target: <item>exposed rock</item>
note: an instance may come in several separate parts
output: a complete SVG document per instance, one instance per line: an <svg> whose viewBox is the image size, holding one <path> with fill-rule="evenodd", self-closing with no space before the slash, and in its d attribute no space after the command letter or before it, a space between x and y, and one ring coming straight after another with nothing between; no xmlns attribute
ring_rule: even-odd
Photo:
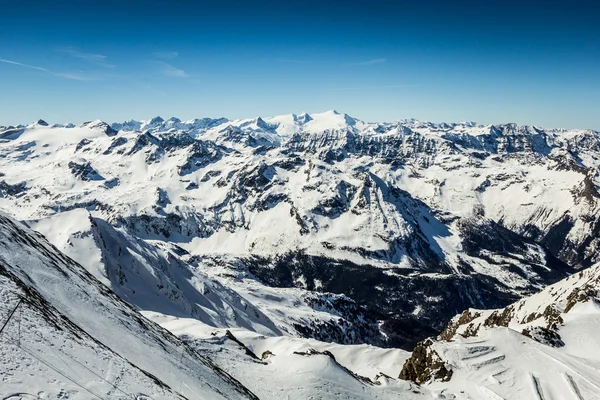
<svg viewBox="0 0 600 400"><path fill-rule="evenodd" d="M0 198L4 197L17 196L24 193L27 189L27 182L24 181L17 184L10 184L3 180L0 183Z"/></svg>
<svg viewBox="0 0 600 400"><path fill-rule="evenodd" d="M440 357L436 351L431 348L434 342L430 338L417 344L412 353L411 357L407 359L403 366L399 376L400 379L412 381L420 385L434 380L438 380L446 382L450 380L453 372Z"/></svg>
<svg viewBox="0 0 600 400"><path fill-rule="evenodd" d="M439 337L442 340L450 341L456 333L457 329L461 326L469 323L475 319L481 316L481 312L469 310L465 310L458 318L454 318L444 329L440 334ZM474 331L473 334L477 334Z"/></svg>
<svg viewBox="0 0 600 400"><path fill-rule="evenodd" d="M68 164L72 174L76 177L84 181L96 181L105 179L90 165L92 164L88 161L79 162L70 161Z"/></svg>
<svg viewBox="0 0 600 400"><path fill-rule="evenodd" d="M245 345L238 339L232 334L230 330L226 330L225 334L227 338L235 342L236 343L245 350L245 354L256 360L261 360L261 359L257 357L255 353L254 353Z"/></svg>
<svg viewBox="0 0 600 400"><path fill-rule="evenodd" d="M523 328L522 334L529 337L538 342L554 347L563 347L565 344L559 334L554 330L543 327L537 326L529 328Z"/></svg>

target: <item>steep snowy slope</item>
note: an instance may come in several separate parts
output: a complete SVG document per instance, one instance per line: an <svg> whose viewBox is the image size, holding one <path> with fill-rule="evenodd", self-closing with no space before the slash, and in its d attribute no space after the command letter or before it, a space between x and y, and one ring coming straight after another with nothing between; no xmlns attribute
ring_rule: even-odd
<svg viewBox="0 0 600 400"><path fill-rule="evenodd" d="M600 399L600 343L596 335L600 327L600 263L544 289L538 293L499 310L468 310L454 318L436 341L430 340L423 343L404 366L401 376L424 383L430 381L437 371L443 370L437 378L445 377L449 382L436 381L426 386L428 390L464 393L474 398L589 399Z"/></svg>
<svg viewBox="0 0 600 400"><path fill-rule="evenodd" d="M141 310L150 310L173 316L189 316L215 327L241 327L272 335L280 332L267 317L232 290L224 286L201 271L196 271L187 264L181 261L176 252L184 251L174 246L154 246L123 231L114 228L103 220L91 217L86 209L75 209L38 221L29 221L30 226L43 234L64 252L77 261L88 266L89 270L100 280L110 287L123 299Z"/></svg>
<svg viewBox="0 0 600 400"><path fill-rule="evenodd" d="M29 221L30 225L42 233L68 255L85 265L100 280L110 287L122 298L142 311L184 318L193 318L215 328L242 328L266 335L298 334L313 326L317 332L313 336L342 343L358 343L376 341L380 335L375 325L375 319L363 317L361 308L344 295L313 293L294 288L273 288L262 285L247 272L229 268L227 264L236 261L220 258L197 260L176 245L163 242L146 242L131 236L122 229L116 229L100 219L92 218L87 210L75 209L38 221Z"/></svg>
<svg viewBox="0 0 600 400"><path fill-rule="evenodd" d="M571 267L591 265L597 258L598 200L597 184L598 132L589 131L551 131L513 125L433 124L411 120L381 124L363 122L344 114L332 112L230 121L224 119L131 121L111 126L98 120L75 127L58 127L40 123L3 130L0 148L0 206L19 219L31 221L74 258L78 245L92 250L81 262L118 293L140 309L192 316L221 327L240 326L350 343L377 342L400 345L431 334L455 313L470 307L491 308L503 306L573 272ZM268 312L266 292L290 293L299 288L297 298L335 294L354 309L347 313L339 309L311 322L301 316L290 322ZM86 210L91 216L91 227L71 230L60 215ZM233 290L225 299L206 299L201 287L207 278ZM271 321L257 321L238 299L262 285L250 307ZM349 334L338 322L329 323L336 313L354 327ZM319 306L313 301L300 301L313 311ZM164 299L158 307L153 300L155 294ZM233 310L224 318L225 307Z"/></svg>
<svg viewBox="0 0 600 400"><path fill-rule="evenodd" d="M228 331L208 325L196 319L145 313L179 335L181 340L144 318L106 288L82 267L52 246L41 235L0 213L0 311L4 328L0 334L0 398L7 400L48 398L53 399L225 399L248 398L275 399L337 398L364 399L425 398L426 394L410 383L392 378L384 373L394 373L409 354L401 350L380 349L369 346L346 346L286 337L268 337L239 328L234 331L242 341ZM262 361L252 353L264 349Z"/></svg>
<svg viewBox="0 0 600 400"><path fill-rule="evenodd" d="M399 349L384 349L366 345L342 345L286 336L268 337L241 329L227 330L210 328L197 320L148 315L193 346L198 348L251 390L261 399L329 399L333 398L354 399L422 399L430 397L429 392L420 390L415 384L394 378L410 353Z"/></svg>
<svg viewBox="0 0 600 400"><path fill-rule="evenodd" d="M0 213L0 291L3 322L9 321L0 338L2 342L0 354L2 383L0 390L3 399L48 397L55 398L169 398L178 399L255 398L252 393L210 361L163 329L144 318L93 277L81 266L58 251L39 234ZM19 308L8 321L9 312L18 304L19 298L23 299Z"/></svg>

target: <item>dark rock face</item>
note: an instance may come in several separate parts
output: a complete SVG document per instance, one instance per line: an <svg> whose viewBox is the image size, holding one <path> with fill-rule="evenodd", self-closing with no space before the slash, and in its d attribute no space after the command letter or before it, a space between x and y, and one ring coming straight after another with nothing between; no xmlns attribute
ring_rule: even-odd
<svg viewBox="0 0 600 400"><path fill-rule="evenodd" d="M116 139L115 137L109 147L105 150L103 154L108 155L106 154L111 154L114 150L126 144L128 140L126 138L122 137L117 137Z"/></svg>
<svg viewBox="0 0 600 400"><path fill-rule="evenodd" d="M111 189L119 185L120 183L120 182L119 178L113 178L109 180L108 180L104 183L104 187L108 189Z"/></svg>
<svg viewBox="0 0 600 400"><path fill-rule="evenodd" d="M482 315L480 312L473 312L469 310L465 310L455 322L451 321L444 329L440 334L439 337L442 340L450 341L455 335L457 330L460 326L468 324L475 319ZM479 329L474 327L468 331L473 335L477 332L475 329Z"/></svg>
<svg viewBox="0 0 600 400"><path fill-rule="evenodd" d="M541 343L554 347L563 347L565 344L557 332L544 327L534 327L530 328L523 328L522 334L531 338Z"/></svg>
<svg viewBox="0 0 600 400"><path fill-rule="evenodd" d="M81 125L83 127L87 127L95 129L99 129L103 132L108 136L114 136L117 134L117 130L113 129L110 125L102 121L88 121L90 122L86 122Z"/></svg>
<svg viewBox="0 0 600 400"><path fill-rule="evenodd" d="M248 270L268 285L276 287L298 287L298 281L305 282L302 288L326 292L344 294L363 308L361 312L373 326L377 320L382 322L381 330L389 337L384 341L378 338L378 345L401 347L409 349L419 340L437 333L450 318L462 310L472 307L483 308L495 308L506 305L516 300L516 296L508 294L508 290L499 282L487 277L475 274L467 277L450 274L434 278L421 275L403 275L402 271L385 271L373 266L356 264L343 260L336 260L297 253L292 253L275 260L257 259L247 260ZM418 314L413 314L417 307L421 308Z"/></svg>
<svg viewBox="0 0 600 400"><path fill-rule="evenodd" d="M451 142L439 142L412 131L409 127L397 127L402 134L386 136L384 140L356 133L350 130L325 131L321 133L307 135L303 134L295 134L288 144L288 148L295 152L306 152L318 154L321 159L329 163L338 162L350 155L365 155L390 159L403 160L416 160L424 166L429 165L431 155L438 151L446 151L449 155L458 151Z"/></svg>
<svg viewBox="0 0 600 400"><path fill-rule="evenodd" d="M333 197L325 197L313 211L313 213L331 218L336 218L349 210L351 201L356 193L357 189L356 187L344 181L337 184L335 192L333 193Z"/></svg>
<svg viewBox="0 0 600 400"><path fill-rule="evenodd" d="M554 282L576 271L547 251L542 260L534 255L529 254L528 246L536 245L534 241L517 234L492 221L483 219L479 220L470 220L461 220L458 225L461 232L463 250L469 255L482 258L492 264L502 265L515 273L524 276L528 273L518 266L522 263L523 257L528 258L528 266L546 282ZM509 260L503 264L485 255L486 251L490 253L500 254ZM509 261L513 258L513 262Z"/></svg>
<svg viewBox="0 0 600 400"><path fill-rule="evenodd" d="M103 180L104 178L92 167L90 162L79 163L71 161L67 164L70 169L72 174L76 177L84 181L94 181Z"/></svg>
<svg viewBox="0 0 600 400"><path fill-rule="evenodd" d="M185 163L178 167L178 175L183 176L189 174L209 164L219 160L222 156L222 151L217 147L209 143L205 143L200 141L195 141L189 147Z"/></svg>
<svg viewBox="0 0 600 400"><path fill-rule="evenodd" d="M584 221L589 227L589 234L582 240L578 242L573 242L568 236L571 230L575 227L577 220L568 213L566 213L544 232L531 225L525 225L523 234L541 244L551 252L556 257L568 264L580 268L587 268L600 260L600 253L596 250L600 248L600 216L592 214L588 216Z"/></svg>
<svg viewBox="0 0 600 400"><path fill-rule="evenodd" d="M371 316L366 314L366 309L347 297L342 295L315 293L310 293L303 297L304 302L317 311L325 311L331 313L332 317L330 321L322 322L311 321L303 324L298 323L293 326L301 337L314 338L322 341L349 344L354 344L367 343L376 344L383 343L384 339L377 328L376 320ZM338 318L334 317L336 314Z"/></svg>
<svg viewBox="0 0 600 400"><path fill-rule="evenodd" d="M576 304L590 301L594 301L598 302L600 292L597 288L597 281L595 285L591 283L580 288L575 289L569 296L568 299L567 304L564 310L565 313L568 313Z"/></svg>
<svg viewBox="0 0 600 400"><path fill-rule="evenodd" d="M201 178L201 182L206 182L213 178L214 177L220 176L221 172L219 171L209 171Z"/></svg>
<svg viewBox="0 0 600 400"><path fill-rule="evenodd" d="M193 237L206 237L215 230L209 225L199 216L194 216L197 218L184 218L177 214L172 213L154 214L142 214L118 219L114 221L116 225L123 225L131 232L135 232L136 235L143 238L166 239L173 238L174 236Z"/></svg>
<svg viewBox="0 0 600 400"><path fill-rule="evenodd" d="M156 191L156 195L157 201L156 199L156 204L161 207L165 207L166 205L171 203L170 198L169 200L168 194L165 190L161 188L157 188Z"/></svg>
<svg viewBox="0 0 600 400"><path fill-rule="evenodd" d="M86 138L84 138L78 143L75 149L76 152L79 151L91 143L92 143L92 141Z"/></svg>
<svg viewBox="0 0 600 400"><path fill-rule="evenodd" d="M0 183L0 197L4 197L17 196L21 194L27 190L27 182L21 182L17 184L9 184L5 181L3 179Z"/></svg>
<svg viewBox="0 0 600 400"><path fill-rule="evenodd" d="M452 376L452 370L447 367L436 351L431 348L434 340L428 339L417 344L410 358L406 360L400 373L399 378L405 380L409 380L419 384L423 384L432 380L449 381Z"/></svg>

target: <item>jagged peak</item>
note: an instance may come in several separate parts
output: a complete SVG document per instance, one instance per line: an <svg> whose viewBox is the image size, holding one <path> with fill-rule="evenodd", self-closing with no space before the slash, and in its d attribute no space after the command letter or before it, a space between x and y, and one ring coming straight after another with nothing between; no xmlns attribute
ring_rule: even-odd
<svg viewBox="0 0 600 400"><path fill-rule="evenodd" d="M114 136L117 132L112 126L105 122L99 119L95 119L97 120L89 121L85 122L79 125L79 127L85 127L91 129L99 129L103 131L105 133L110 136Z"/></svg>
<svg viewBox="0 0 600 400"><path fill-rule="evenodd" d="M162 117L158 116L157 116L153 118L146 124L151 125L156 125L160 124L164 122L164 119Z"/></svg>
<svg viewBox="0 0 600 400"><path fill-rule="evenodd" d="M107 123L99 119L95 119L97 120L88 121L84 122L78 126L82 127L91 127L103 125L108 125Z"/></svg>
<svg viewBox="0 0 600 400"><path fill-rule="evenodd" d="M42 119L38 119L38 120L34 122L31 126L49 126L49 124L45 121Z"/></svg>
<svg viewBox="0 0 600 400"><path fill-rule="evenodd" d="M303 124L304 124L314 119L308 114L309 113L303 112L298 115L292 115L294 116L294 120Z"/></svg>
<svg viewBox="0 0 600 400"><path fill-rule="evenodd" d="M260 117L258 117L255 122L257 126L258 127L265 130L269 130L269 131L274 129L274 127L270 124L264 120Z"/></svg>

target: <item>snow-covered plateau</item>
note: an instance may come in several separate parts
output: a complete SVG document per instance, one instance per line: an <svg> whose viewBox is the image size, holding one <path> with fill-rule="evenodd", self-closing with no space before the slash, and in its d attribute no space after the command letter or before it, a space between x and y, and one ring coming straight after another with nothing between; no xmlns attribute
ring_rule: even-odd
<svg viewBox="0 0 600 400"><path fill-rule="evenodd" d="M599 329L600 251L600 133L592 130L552 130L514 124L434 123L406 120L390 123L368 123L335 111L239 120L205 118L183 121L176 118L112 123L93 121L78 125L50 125L43 121L0 129L0 327L7 322L0 336L0 400L63 398L206 399L221 398L303 399L313 398L578 399L600 399L600 346L593 333Z"/></svg>

